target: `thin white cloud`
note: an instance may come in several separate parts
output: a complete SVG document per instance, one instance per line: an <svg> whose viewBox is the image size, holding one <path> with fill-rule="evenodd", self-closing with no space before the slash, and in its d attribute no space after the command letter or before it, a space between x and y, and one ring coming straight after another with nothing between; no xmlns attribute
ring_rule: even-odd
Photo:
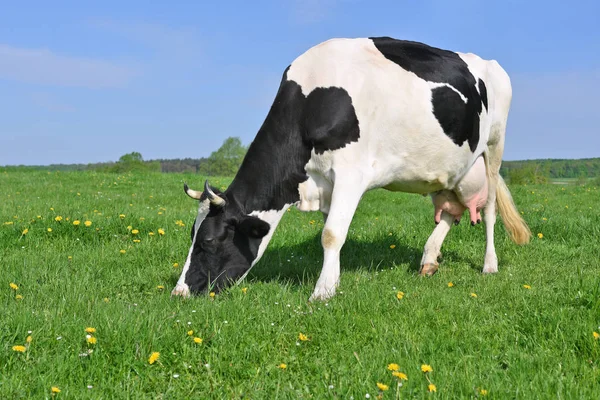
<svg viewBox="0 0 600 400"><path fill-rule="evenodd" d="M120 21L112 19L93 19L88 22L93 27L102 30L110 34L114 34L131 42L135 42L155 51L161 56L167 55L170 60L174 57L179 59L196 58L201 51L201 42L196 28L188 27L181 27L175 28L165 25L154 23L130 21Z"/></svg>
<svg viewBox="0 0 600 400"><path fill-rule="evenodd" d="M47 49L33 49L19 48L4 44L0 44L0 79L43 85L92 88L94 89L123 87L135 77L136 71L130 67L103 60L57 54Z"/></svg>

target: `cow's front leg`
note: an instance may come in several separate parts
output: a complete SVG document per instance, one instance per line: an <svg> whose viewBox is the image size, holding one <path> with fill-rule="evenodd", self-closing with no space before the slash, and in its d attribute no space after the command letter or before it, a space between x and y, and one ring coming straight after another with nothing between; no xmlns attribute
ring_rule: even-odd
<svg viewBox="0 0 600 400"><path fill-rule="evenodd" d="M340 273L340 263L339 259L341 249L345 241L351 221L364 191L361 186L354 182L344 181L344 185L336 183L332 196L331 205L329 213L325 216L326 220L321 240L324 251L324 260L322 270L313 293L309 300L311 301L328 299L334 295L339 281Z"/></svg>
<svg viewBox="0 0 600 400"><path fill-rule="evenodd" d="M422 275L432 276L437 270L439 265L437 259L440 253L440 250L444 240L452 225L452 223L455 217L444 210L441 214L441 218L438 224L430 236L425 246L423 256L421 262L421 266L419 274Z"/></svg>

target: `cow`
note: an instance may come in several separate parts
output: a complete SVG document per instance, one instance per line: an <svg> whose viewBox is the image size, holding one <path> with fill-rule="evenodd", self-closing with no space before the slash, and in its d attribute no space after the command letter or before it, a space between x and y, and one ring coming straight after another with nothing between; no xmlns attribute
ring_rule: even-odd
<svg viewBox="0 0 600 400"><path fill-rule="evenodd" d="M483 273L497 273L498 263L494 245L494 226L498 209L511 239L518 244L528 243L531 233L518 211L499 172L504 148L506 127L512 92L509 76L495 60L487 61L473 54L447 51L416 42L383 37L349 39L332 39L311 48L292 62L285 71L274 101L231 184L222 193L205 182L202 192L183 186L186 194L200 203L191 234L192 240L183 271L171 295L189 296L208 289L217 292L244 278L261 257L285 211L292 205L303 211L320 211L325 219L321 239L324 254L323 266L310 300L324 300L334 296L340 275L340 253L355 211L364 192L378 188L432 196L435 208L434 219L437 224L425 245L419 274L431 276L437 269L441 246L453 223L457 223L465 210L469 209L472 225L481 222L480 210L484 211L486 246Z"/></svg>

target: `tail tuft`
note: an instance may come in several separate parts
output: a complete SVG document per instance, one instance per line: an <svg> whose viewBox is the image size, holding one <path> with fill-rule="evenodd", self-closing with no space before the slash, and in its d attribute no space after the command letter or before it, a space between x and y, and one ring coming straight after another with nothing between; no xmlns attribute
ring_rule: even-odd
<svg viewBox="0 0 600 400"><path fill-rule="evenodd" d="M531 236L531 232L524 220L517 210L509 190L506 185L502 177L499 174L497 180L496 201L499 212L505 227L509 234L509 236L513 242L519 245L525 244L529 242Z"/></svg>

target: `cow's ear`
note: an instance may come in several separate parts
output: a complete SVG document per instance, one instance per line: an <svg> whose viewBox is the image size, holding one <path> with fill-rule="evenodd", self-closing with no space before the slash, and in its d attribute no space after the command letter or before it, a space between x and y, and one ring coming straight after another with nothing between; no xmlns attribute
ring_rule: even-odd
<svg viewBox="0 0 600 400"><path fill-rule="evenodd" d="M268 234L270 229L270 225L266 222L256 217L252 216L247 216L237 223L237 229L247 236L255 238L261 238Z"/></svg>

